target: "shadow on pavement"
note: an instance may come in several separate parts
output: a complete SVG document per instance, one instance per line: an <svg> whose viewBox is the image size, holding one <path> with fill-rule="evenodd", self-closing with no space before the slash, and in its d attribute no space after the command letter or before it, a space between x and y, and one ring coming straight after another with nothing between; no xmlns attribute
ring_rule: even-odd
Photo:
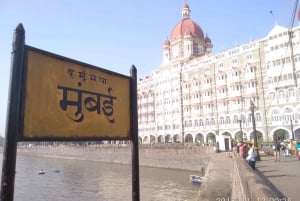
<svg viewBox="0 0 300 201"><path fill-rule="evenodd" d="M268 185L275 191L276 191L284 197L286 197L283 193L272 184L268 179L268 177L273 177L271 176L265 177L267 176L263 175L263 173L264 171L257 170L256 172L257 174L258 175L267 182ZM286 175L277 175L275 176L274 177L280 177L285 176Z"/></svg>
<svg viewBox="0 0 300 201"><path fill-rule="evenodd" d="M267 178L271 178L282 177L286 177L288 175L269 175L271 176L266 176Z"/></svg>
<svg viewBox="0 0 300 201"><path fill-rule="evenodd" d="M277 171L278 172L280 170L268 170L264 171L259 171L263 174L269 172L276 172Z"/></svg>

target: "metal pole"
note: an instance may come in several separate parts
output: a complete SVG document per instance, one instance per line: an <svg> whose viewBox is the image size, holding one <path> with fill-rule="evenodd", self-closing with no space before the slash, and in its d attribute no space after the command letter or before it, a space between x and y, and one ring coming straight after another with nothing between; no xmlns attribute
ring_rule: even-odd
<svg viewBox="0 0 300 201"><path fill-rule="evenodd" d="M10 90L8 98L7 118L6 125L6 130L3 155L2 171L1 186L1 201L13 201L14 195L14 188L15 174L16 164L17 142L17 134L19 133L19 129L15 123L21 121L19 120L20 114L21 93L22 75L22 71L25 40L25 31L22 24L19 24L15 30L13 42L12 58L10 80Z"/></svg>
<svg viewBox="0 0 300 201"><path fill-rule="evenodd" d="M260 161L260 157L258 147L257 137L256 130L256 125L254 113L254 108L255 108L254 104L252 100L250 100L250 105L252 117L253 128L254 136L254 148L256 152L256 161Z"/></svg>
<svg viewBox="0 0 300 201"><path fill-rule="evenodd" d="M133 144L132 151L132 200L135 201L140 201L140 197L139 178L139 160L138 139L138 121L137 100L137 70L135 66L133 65L130 71L131 79L130 89L131 92L130 96L131 101L131 119L132 139L132 146Z"/></svg>
<svg viewBox="0 0 300 201"><path fill-rule="evenodd" d="M289 41L289 45L291 49L291 59L293 71L293 74L294 82L297 89L297 87L298 86L296 73L295 66L294 56L293 47L292 39L293 37L293 31L291 30L288 31Z"/></svg>
<svg viewBox="0 0 300 201"><path fill-rule="evenodd" d="M239 122L240 126L241 137L241 141L243 141L243 137L242 126L242 120L240 118Z"/></svg>
<svg viewBox="0 0 300 201"><path fill-rule="evenodd" d="M290 123L291 121L291 125L292 137L293 142L295 137L294 134L294 133L292 120L291 118Z"/></svg>

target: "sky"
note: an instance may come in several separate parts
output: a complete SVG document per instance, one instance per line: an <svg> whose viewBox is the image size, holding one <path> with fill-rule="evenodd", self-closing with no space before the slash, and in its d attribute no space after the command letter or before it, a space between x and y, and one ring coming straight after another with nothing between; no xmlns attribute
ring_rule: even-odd
<svg viewBox="0 0 300 201"><path fill-rule="evenodd" d="M20 22L25 30L25 44L70 58L129 76L131 66L136 65L138 78L151 74L153 70L158 69L162 61L162 47L165 40L170 38L171 31L181 19L181 9L185 1L189 5L191 12L191 19L197 23L212 41L214 54L247 42L265 37L276 24L286 27L298 26L297 16L294 24L291 23L296 0L105 0L53 0L49 1L33 0L0 0L0 113L0 135L5 136L7 102L10 84L11 51L14 30Z"/></svg>

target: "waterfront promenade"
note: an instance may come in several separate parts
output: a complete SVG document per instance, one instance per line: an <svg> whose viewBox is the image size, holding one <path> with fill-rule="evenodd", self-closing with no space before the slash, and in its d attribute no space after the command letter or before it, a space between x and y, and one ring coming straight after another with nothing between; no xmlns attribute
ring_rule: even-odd
<svg viewBox="0 0 300 201"><path fill-rule="evenodd" d="M281 157L281 162L275 162L273 156L261 156L261 161L257 161L256 168L257 166L257 171L259 175L267 178L275 188L285 195L290 201L296 201L300 200L300 192L299 188L300 180L300 163L296 156L285 157Z"/></svg>
<svg viewBox="0 0 300 201"><path fill-rule="evenodd" d="M244 159L241 160L233 160L233 156L240 158L238 154L233 155L233 152L223 152L219 153L211 154L211 159L209 162L203 182L200 188L199 194L196 200L198 201L223 200L238 200L236 197L232 199L232 196L237 196L232 194L233 184L237 182L235 180L237 172L234 171L234 161L238 163L244 163L244 165L238 165L238 169L240 172L240 176L246 181L250 191L256 194L257 201L260 200L281 200L298 201L300 197L299 185L300 181L300 162L295 156L287 157L282 157L280 162L275 162L273 156L261 156L261 161L257 161L256 166L256 170L254 171L249 167L248 170L241 170L240 168L248 167L248 165ZM268 198L266 194L261 194L263 185L267 185L274 193L270 193ZM245 196L244 200L251 201L250 197ZM250 173L258 175L257 179Z"/></svg>

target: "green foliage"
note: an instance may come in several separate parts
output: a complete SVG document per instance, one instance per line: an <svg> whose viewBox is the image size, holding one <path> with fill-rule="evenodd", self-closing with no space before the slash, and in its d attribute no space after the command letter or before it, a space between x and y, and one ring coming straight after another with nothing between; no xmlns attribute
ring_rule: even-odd
<svg viewBox="0 0 300 201"><path fill-rule="evenodd" d="M285 139L286 131L282 130L280 130L276 132L274 136L275 139L273 140L277 140L281 141Z"/></svg>

